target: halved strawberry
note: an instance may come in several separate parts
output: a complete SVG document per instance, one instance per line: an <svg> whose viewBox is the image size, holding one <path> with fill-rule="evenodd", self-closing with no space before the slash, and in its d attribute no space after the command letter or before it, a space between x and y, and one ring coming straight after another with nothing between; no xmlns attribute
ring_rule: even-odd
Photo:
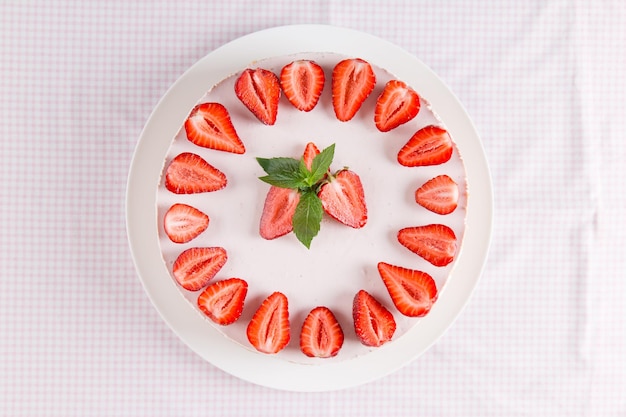
<svg viewBox="0 0 626 417"><path fill-rule="evenodd" d="M246 69L237 79L235 85L235 91L236 95L245 106L263 123L267 125L273 125L276 120L280 95L280 82L277 76L273 72L260 68L255 69Z"/></svg>
<svg viewBox="0 0 626 417"><path fill-rule="evenodd" d="M223 266L227 260L227 254L225 249L220 247L195 247L186 250L181 253L173 264L173 275L177 282L184 288L191 291L196 291L204 287L217 273Z"/></svg>
<svg viewBox="0 0 626 417"><path fill-rule="evenodd" d="M283 68L280 75L280 83L283 91L287 99L299 110L307 112L313 109L317 104L325 83L325 77L323 69L316 62L309 60L298 60L290 63Z"/></svg>
<svg viewBox="0 0 626 417"><path fill-rule="evenodd" d="M250 343L260 352L273 354L278 352L285 348L290 340L290 328L288 306L288 301L286 296L279 292L274 292L264 300L258 309L255 313L247 327L247 337Z"/></svg>
<svg viewBox="0 0 626 417"><path fill-rule="evenodd" d="M189 141L199 146L239 154L244 154L245 148L236 131L232 123L227 109L220 103L203 103L196 106L191 112L185 123L186 134Z"/></svg>
<svg viewBox="0 0 626 417"><path fill-rule="evenodd" d="M370 64L362 59L358 58L344 59L334 67L332 75L332 98L334 111L338 120L343 121L348 121L352 119L370 94L374 88L376 81L376 76Z"/></svg>
<svg viewBox="0 0 626 417"><path fill-rule="evenodd" d="M448 176L444 174L435 177L429 180L416 190L415 195L416 202L430 211L443 215L451 213L455 210L458 204L459 192L458 186L454 180Z"/></svg>
<svg viewBox="0 0 626 417"><path fill-rule="evenodd" d="M453 152L453 147L451 138L446 130L437 126L431 125L423 128L416 132L410 139L401 149L398 154L397 159L400 164L409 167L433 165L437 165L446 162L450 159Z"/></svg>
<svg viewBox="0 0 626 417"><path fill-rule="evenodd" d="M193 153L186 152L178 155L173 159L166 170L165 177L165 185L168 190L177 194L186 194L216 191L225 187L227 183L227 179L224 173L211 165L198 155Z"/></svg>
<svg viewBox="0 0 626 417"><path fill-rule="evenodd" d="M378 301L370 294L364 290L360 290L356 295L353 302L353 314L355 333L363 345L377 347L391 340L396 328L396 323L392 314Z"/></svg>
<svg viewBox="0 0 626 417"><path fill-rule="evenodd" d="M420 109L420 99L418 94L404 82L397 80L390 80L385 86L383 91L377 100L374 118L375 124L378 129L383 132L389 131L415 118Z"/></svg>
<svg viewBox="0 0 626 417"><path fill-rule="evenodd" d="M316 145L312 142L308 142L306 146L303 154L303 158L306 166L310 171L312 164L313 160L320 152Z"/></svg>
<svg viewBox="0 0 626 417"><path fill-rule="evenodd" d="M380 262L378 268L381 277L391 297L394 304L401 314L411 317L420 317L425 315L429 312L437 298L437 290L436 283L430 275L424 272Z"/></svg>
<svg viewBox="0 0 626 417"><path fill-rule="evenodd" d="M453 230L447 226L442 224L429 224L431 225L404 228L399 231L397 237L398 241L409 250L417 254L435 266L445 266L452 262L456 253L457 247L457 243L455 234Z"/></svg>
<svg viewBox="0 0 626 417"><path fill-rule="evenodd" d="M325 212L342 223L354 228L360 228L366 225L367 219L367 208L362 185L359 176L351 170L343 169L333 176L329 175L327 182L321 186L318 195L322 202L322 206Z"/></svg>
<svg viewBox="0 0 626 417"><path fill-rule="evenodd" d="M275 186L271 186L266 196L260 222L260 227L259 231L262 238L269 240L274 239L284 235L292 231L293 227L292 219L300 199L300 195L298 191L293 189L283 188Z"/></svg>
<svg viewBox="0 0 626 417"><path fill-rule="evenodd" d="M239 278L231 278L219 281L208 286L198 297L197 302L199 309L209 317L214 322L221 325L228 325L233 323L240 317L243 310L245 298L247 294L248 285L247 282Z"/></svg>
<svg viewBox="0 0 626 417"><path fill-rule="evenodd" d="M175 243L186 243L192 240L207 229L209 222L209 217L204 213L194 207L180 203L176 203L169 208L164 217L163 223L165 232L171 241Z"/></svg>
<svg viewBox="0 0 626 417"><path fill-rule="evenodd" d="M313 309L306 317L303 324L300 336L300 349L306 356L313 357L326 358L336 356L343 344L344 340L344 334L340 325L331 310L326 307L321 306Z"/></svg>

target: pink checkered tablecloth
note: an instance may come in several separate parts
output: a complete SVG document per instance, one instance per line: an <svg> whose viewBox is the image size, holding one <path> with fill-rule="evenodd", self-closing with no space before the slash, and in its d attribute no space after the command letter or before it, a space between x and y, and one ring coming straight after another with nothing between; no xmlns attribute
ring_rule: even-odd
<svg viewBox="0 0 626 417"><path fill-rule="evenodd" d="M517 2L489 1L244 1L214 2L168 1L25 1L0 1L0 181L0 415L5 416L487 416L626 416L626 407L626 77L626 6L619 0L597 2L556 0ZM495 199L494 235L483 276L463 314L435 345L410 365L372 383L336 392L298 393L278 391L244 382L210 365L182 343L160 318L142 288L131 259L125 229L125 190L129 165L142 127L163 94L186 69L212 50L240 36L270 27L298 23L330 24L364 31L399 45L425 62L451 87L471 115L483 140L493 179Z"/></svg>

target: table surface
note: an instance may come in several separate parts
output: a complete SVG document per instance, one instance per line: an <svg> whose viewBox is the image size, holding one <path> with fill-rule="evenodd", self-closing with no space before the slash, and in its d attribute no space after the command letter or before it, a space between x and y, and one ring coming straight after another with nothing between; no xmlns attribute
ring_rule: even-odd
<svg viewBox="0 0 626 417"><path fill-rule="evenodd" d="M216 2L116 1L107 2L9 1L0 2L0 173L0 416L191 415L321 416L626 416L626 215L626 143L626 78L626 8L621 1L436 2L428 1L243 1ZM134 270L125 230L125 193L128 170L143 125L163 94L186 69L215 48L248 33L275 26L303 23L329 24L360 30L394 43L420 58L448 84L469 112L482 138L493 178L495 211L492 245L483 275L464 313L434 346L407 366L375 382L335 392L293 393L257 386L228 375L200 358L177 338L150 303Z"/></svg>

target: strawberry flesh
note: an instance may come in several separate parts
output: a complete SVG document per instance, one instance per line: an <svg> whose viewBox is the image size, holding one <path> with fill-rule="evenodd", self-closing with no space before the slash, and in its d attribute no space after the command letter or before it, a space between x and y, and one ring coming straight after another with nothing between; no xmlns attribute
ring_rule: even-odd
<svg viewBox="0 0 626 417"><path fill-rule="evenodd" d="M292 219L301 196L297 190L274 186L270 186L268 193L267 193L261 218L259 231L261 236L265 239L269 240L277 238L286 234L293 230L293 224Z"/></svg>
<svg viewBox="0 0 626 417"><path fill-rule="evenodd" d="M306 146L303 155L303 159L305 164L309 170L311 169L313 160L320 152L316 145L312 142L308 142Z"/></svg>
<svg viewBox="0 0 626 417"><path fill-rule="evenodd" d="M317 104L324 87L325 79L324 71L318 64L313 61L307 60L299 60L290 63L281 69L280 80L281 87L287 99L299 110L307 112L312 110Z"/></svg>
<svg viewBox="0 0 626 417"><path fill-rule="evenodd" d="M386 132L406 123L416 117L420 109L420 99L417 93L403 82L398 80L391 80L385 86L381 94L377 100L374 119L376 127L382 132Z"/></svg>
<svg viewBox="0 0 626 417"><path fill-rule="evenodd" d="M394 304L400 313L406 316L413 317L421 317L427 314L431 309L437 297L437 290L436 283L430 275L424 272L401 267L382 262L378 263L378 271L391 297Z"/></svg>
<svg viewBox="0 0 626 417"><path fill-rule="evenodd" d="M189 194L216 191L225 187L227 183L225 174L211 165L198 155L193 153L186 152L178 155L173 159L166 170L165 177L165 185L168 190L177 194Z"/></svg>
<svg viewBox="0 0 626 417"><path fill-rule="evenodd" d="M255 69L246 69L238 78L235 83L235 91L236 95L243 104L263 123L267 125L273 125L276 121L281 89L278 77L273 72L260 68Z"/></svg>
<svg viewBox="0 0 626 417"><path fill-rule="evenodd" d="M209 218L206 214L195 208L186 204L176 203L169 208L164 217L164 230L171 241L175 243L186 243L192 240L207 229L209 222Z"/></svg>
<svg viewBox="0 0 626 417"><path fill-rule="evenodd" d="M245 148L236 131L231 121L228 111L222 104L216 103L203 103L198 105L193 109L185 123L185 129L188 140L199 146L239 154L245 153Z"/></svg>
<svg viewBox="0 0 626 417"><path fill-rule="evenodd" d="M386 309L383 305L370 294L364 290L360 290L356 295L353 302L353 315L355 332L361 343L367 346L377 347L391 340L396 328L396 323L394 318L390 311Z"/></svg>
<svg viewBox="0 0 626 417"><path fill-rule="evenodd" d="M344 59L334 67L332 75L332 99L334 111L338 120L343 121L348 121L352 119L361 107L364 102L373 90L376 82L376 76L370 64L362 59L358 58Z"/></svg>
<svg viewBox="0 0 626 417"><path fill-rule="evenodd" d="M261 352L271 354L277 353L286 347L290 340L290 328L288 306L288 301L286 296L279 292L274 292L263 301L253 316L247 327L247 338L254 348Z"/></svg>
<svg viewBox="0 0 626 417"><path fill-rule="evenodd" d="M343 345L344 339L344 334L340 325L331 310L326 307L321 306L313 309L306 317L303 324L300 336L300 349L305 355L310 357L327 358L336 356Z"/></svg>
<svg viewBox="0 0 626 417"><path fill-rule="evenodd" d="M415 195L416 202L427 209L438 214L444 215L452 213L456 209L458 204L459 192L458 186L454 180L448 176L444 174L435 177L429 180L416 190Z"/></svg>
<svg viewBox="0 0 626 417"><path fill-rule="evenodd" d="M397 159L400 164L409 167L421 166L438 165L446 162L450 159L453 152L453 146L451 138L446 130L438 126L430 125L418 130L401 149L398 154Z"/></svg>
<svg viewBox="0 0 626 417"><path fill-rule="evenodd" d="M227 254L224 248L218 247L195 247L186 250L179 255L173 265L173 275L177 282L184 288L191 291L198 291L209 283L223 266L227 260Z"/></svg>
<svg viewBox="0 0 626 417"><path fill-rule="evenodd" d="M218 281L208 286L198 297L197 302L199 309L205 314L214 322L220 325L228 325L233 323L238 320L242 313L244 305L244 301L247 294L248 285L246 281L238 278L229 278L229 279Z"/></svg>
<svg viewBox="0 0 626 417"><path fill-rule="evenodd" d="M345 169L338 172L334 177L329 176L329 181L322 185L318 194L322 202L322 206L325 212L342 223L354 228L362 228L367 222L367 208L362 185L359 176L352 171Z"/></svg>
<svg viewBox="0 0 626 417"><path fill-rule="evenodd" d="M453 230L447 226L442 224L431 224L426 226L410 227L402 229L398 232L397 238L400 243L408 249L420 256L432 264L439 267L445 266L453 261L457 250L457 242L455 234Z"/></svg>

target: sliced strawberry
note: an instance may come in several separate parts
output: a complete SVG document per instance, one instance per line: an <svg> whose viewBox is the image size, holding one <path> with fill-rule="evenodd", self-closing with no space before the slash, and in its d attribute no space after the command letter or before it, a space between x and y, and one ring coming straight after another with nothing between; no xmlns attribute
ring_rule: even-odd
<svg viewBox="0 0 626 417"><path fill-rule="evenodd" d="M409 167L433 165L437 165L446 162L450 159L453 152L453 148L452 141L447 131L437 126L430 125L423 128L416 132L398 153L397 159L400 164Z"/></svg>
<svg viewBox="0 0 626 417"><path fill-rule="evenodd" d="M375 124L378 129L383 132L389 131L415 118L420 109L420 99L417 93L403 82L398 80L391 80L385 86L383 91L377 100L374 118Z"/></svg>
<svg viewBox="0 0 626 417"><path fill-rule="evenodd" d="M411 317L420 317L425 315L429 312L437 297L437 290L436 283L430 275L424 272L401 267L382 262L379 262L378 269L381 277L391 297L394 304L401 314Z"/></svg>
<svg viewBox="0 0 626 417"><path fill-rule="evenodd" d="M416 202L430 211L443 215L451 213L457 208L459 195L459 191L458 186L454 180L448 176L444 174L435 177L429 180L416 190L415 195Z"/></svg>
<svg viewBox="0 0 626 417"><path fill-rule="evenodd" d="M177 282L184 288L191 291L196 291L204 287L217 273L227 261L227 254L224 248L218 247L195 247L186 250L179 255L173 265L173 275Z"/></svg>
<svg viewBox="0 0 626 417"><path fill-rule="evenodd" d="M391 340L396 328L396 323L392 314L379 302L370 294L364 290L360 290L356 295L353 302L353 314L355 333L363 345L377 347Z"/></svg>
<svg viewBox="0 0 626 417"><path fill-rule="evenodd" d="M168 190L177 194L187 194L209 192L219 190L225 187L227 183L225 174L211 165L198 155L193 153L186 152L180 154L173 159L166 170L165 179L165 185Z"/></svg>
<svg viewBox="0 0 626 417"><path fill-rule="evenodd" d="M450 228L442 224L429 224L431 225L404 228L399 231L397 237L398 241L409 250L417 254L435 266L445 266L452 262L456 253L457 247L456 237L454 231Z"/></svg>
<svg viewBox="0 0 626 417"><path fill-rule="evenodd" d="M306 166L310 171L312 164L313 160L320 152L316 145L314 143L310 142L306 145L303 155L303 158Z"/></svg>
<svg viewBox="0 0 626 417"><path fill-rule="evenodd" d="M312 110L316 105L324 87L325 79L324 71L318 64L313 61L307 60L297 60L283 67L280 76L280 83L283 91L287 99L299 110L307 112Z"/></svg>
<svg viewBox="0 0 626 417"><path fill-rule="evenodd" d="M278 352L285 348L290 340L290 328L288 306L288 301L286 296L279 292L274 292L264 300L258 309L255 313L247 327L247 337L251 344L260 352L273 354Z"/></svg>
<svg viewBox="0 0 626 417"><path fill-rule="evenodd" d="M273 125L276 120L280 95L280 82L277 76L272 72L268 70L259 68L255 69L247 69L240 75L235 84L235 91L236 95L245 106L263 123L267 125Z"/></svg>
<svg viewBox="0 0 626 417"><path fill-rule="evenodd" d="M329 181L321 186L318 195L322 202L322 206L325 212L342 223L354 228L361 228L367 223L367 208L362 185L359 176L350 170L345 169L340 171L334 176L329 176Z"/></svg>
<svg viewBox="0 0 626 417"><path fill-rule="evenodd" d="M209 317L214 322L221 325L228 325L233 323L240 317L243 310L245 298L247 294L248 285L246 281L238 278L229 278L229 279L218 281L208 286L199 296L197 302L199 309Z"/></svg>
<svg viewBox="0 0 626 417"><path fill-rule="evenodd" d="M269 240L277 238L286 234L293 230L293 226L292 219L301 196L296 189L281 188L276 186L271 186L266 196L260 223L260 235L265 239Z"/></svg>
<svg viewBox="0 0 626 417"><path fill-rule="evenodd" d="M209 217L204 213L194 207L185 204L177 203L169 208L165 215L163 224L166 233L170 240L176 243L186 243L192 240L207 229L209 222Z"/></svg>
<svg viewBox="0 0 626 417"><path fill-rule="evenodd" d="M220 103L203 103L196 106L191 112L185 123L186 134L189 141L199 146L239 154L244 154L245 148L236 131L232 123L227 109Z"/></svg>
<svg viewBox="0 0 626 417"><path fill-rule="evenodd" d="M344 59L334 67L332 75L332 98L334 111L338 120L343 121L348 121L352 119L375 87L376 77L371 65L367 62L359 58Z"/></svg>
<svg viewBox="0 0 626 417"><path fill-rule="evenodd" d="M326 307L321 306L315 308L309 313L305 319L301 330L300 339L300 348L303 353L310 357L328 358L336 356L343 344L344 340L344 333L339 323L331 310Z"/></svg>

